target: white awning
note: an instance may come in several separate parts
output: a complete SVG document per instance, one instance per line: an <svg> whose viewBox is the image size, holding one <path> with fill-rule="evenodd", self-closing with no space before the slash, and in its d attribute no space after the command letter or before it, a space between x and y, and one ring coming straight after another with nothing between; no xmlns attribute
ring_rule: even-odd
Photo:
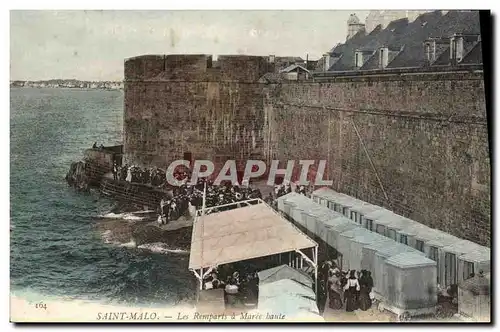
<svg viewBox="0 0 500 332"><path fill-rule="evenodd" d="M190 252L189 268L192 270L215 267L219 265L303 249L317 247L317 243L303 233L291 223L276 212L266 204L259 200L259 204L247 206L231 210L197 217L193 226L192 240Z"/></svg>

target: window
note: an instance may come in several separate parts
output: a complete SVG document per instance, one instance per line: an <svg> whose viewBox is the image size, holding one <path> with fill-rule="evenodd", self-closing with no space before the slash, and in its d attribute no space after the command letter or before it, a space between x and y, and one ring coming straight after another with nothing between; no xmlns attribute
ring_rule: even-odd
<svg viewBox="0 0 500 332"><path fill-rule="evenodd" d="M349 217L349 211L347 207L344 207L342 210L342 214L347 217Z"/></svg>
<svg viewBox="0 0 500 332"><path fill-rule="evenodd" d="M359 64L359 55L357 52L355 55L355 67L360 67Z"/></svg>
<svg viewBox="0 0 500 332"><path fill-rule="evenodd" d="M367 219L366 220L366 228L371 231L373 231L373 220Z"/></svg>
<svg viewBox="0 0 500 332"><path fill-rule="evenodd" d="M358 215L358 220L359 224L362 224L363 219L363 215L361 214Z"/></svg>
<svg viewBox="0 0 500 332"><path fill-rule="evenodd" d="M380 66L381 68L385 68L384 63L384 51L382 48L380 51Z"/></svg>
<svg viewBox="0 0 500 332"><path fill-rule="evenodd" d="M387 237L388 237L396 241L396 232L394 230L390 229L388 231Z"/></svg>
<svg viewBox="0 0 500 332"><path fill-rule="evenodd" d="M424 252L424 242L420 240L416 240L416 246L415 244L416 249L422 252Z"/></svg>
<svg viewBox="0 0 500 332"><path fill-rule="evenodd" d="M408 245L408 239L406 235L401 234L400 237L400 243L407 245Z"/></svg>
<svg viewBox="0 0 500 332"><path fill-rule="evenodd" d="M466 280L474 276L474 264L471 262L464 261L463 279Z"/></svg>

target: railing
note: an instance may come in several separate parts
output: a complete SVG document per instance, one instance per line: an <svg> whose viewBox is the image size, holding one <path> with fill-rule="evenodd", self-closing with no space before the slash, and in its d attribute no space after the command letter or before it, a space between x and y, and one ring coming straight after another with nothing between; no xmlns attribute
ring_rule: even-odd
<svg viewBox="0 0 500 332"><path fill-rule="evenodd" d="M205 214L211 212L215 209L221 208L224 207L235 206L243 204L245 204L248 206L252 205L251 202L256 202L261 204L265 204L265 203L262 199L258 198L253 198L255 199L251 199L243 201L234 202L226 204L214 206L208 208L196 210L196 217L202 216L204 211Z"/></svg>

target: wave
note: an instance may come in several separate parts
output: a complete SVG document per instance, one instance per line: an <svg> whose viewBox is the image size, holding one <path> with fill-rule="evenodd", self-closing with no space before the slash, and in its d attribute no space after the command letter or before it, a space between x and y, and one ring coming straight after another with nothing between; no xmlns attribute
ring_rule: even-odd
<svg viewBox="0 0 500 332"><path fill-rule="evenodd" d="M156 213L156 211L154 210L143 210L139 211L131 212L131 214L147 214Z"/></svg>
<svg viewBox="0 0 500 332"><path fill-rule="evenodd" d="M143 220L146 218L137 216L133 213L120 213L116 214L111 212L103 215L99 215L99 218L121 219L128 220L137 220L135 221ZM142 210L141 213L143 213Z"/></svg>
<svg viewBox="0 0 500 332"><path fill-rule="evenodd" d="M144 244L137 246L135 241L133 239L126 243L120 242L113 238L113 232L110 230L106 230L101 234L102 240L103 238L104 243L126 248L135 248L149 251L154 253L167 254L171 253L176 254L189 254L190 251L188 250L177 248L171 248L165 243L160 242Z"/></svg>
<svg viewBox="0 0 500 332"><path fill-rule="evenodd" d="M136 245L135 241L131 240L130 242L125 243L121 243L120 246L122 247L131 248L135 248L136 246Z"/></svg>
<svg viewBox="0 0 500 332"><path fill-rule="evenodd" d="M155 243L150 243L141 245L136 248L147 250L156 253L160 253L165 254L169 253L182 254L189 254L189 252L191 251L178 248L169 248L167 244L159 242Z"/></svg>

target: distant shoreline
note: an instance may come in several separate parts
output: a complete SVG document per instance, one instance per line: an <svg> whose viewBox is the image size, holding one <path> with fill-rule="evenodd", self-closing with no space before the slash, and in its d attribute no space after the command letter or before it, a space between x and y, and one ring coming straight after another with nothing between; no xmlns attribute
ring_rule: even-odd
<svg viewBox="0 0 500 332"><path fill-rule="evenodd" d="M11 84L10 88L13 89L57 89L78 90L92 90L113 91L123 91L123 88L103 88L97 87L99 88L81 87L60 87L46 86L42 87L34 86L12 86Z"/></svg>
<svg viewBox="0 0 500 332"><path fill-rule="evenodd" d="M68 80L60 79L53 79L49 80L29 81L14 80L10 82L10 87L23 88L58 88L79 89L118 90L122 90L124 87L123 81L81 81L72 79Z"/></svg>

